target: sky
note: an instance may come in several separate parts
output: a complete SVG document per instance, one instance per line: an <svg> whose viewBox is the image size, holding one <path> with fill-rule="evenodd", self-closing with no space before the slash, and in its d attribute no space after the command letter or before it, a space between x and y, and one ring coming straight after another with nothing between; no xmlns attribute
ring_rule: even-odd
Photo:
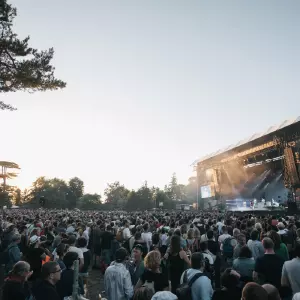
<svg viewBox="0 0 300 300"><path fill-rule="evenodd" d="M186 183L192 174L191 163L196 159L266 129L270 126L300 115L299 87L300 75L300 0L256 0L247 1L233 0L185 0L88 0L84 1L74 0L9 0L19 10L14 29L22 38L30 34L32 46L39 49L55 48L53 64L56 68L56 76L67 82L67 87L60 91L29 94L24 92L1 94L1 100L17 107L17 112L0 111L0 120L2 125L0 159L18 163L21 168L18 179L13 182L23 188L28 187L38 176L55 177L67 179L77 175L85 182L85 192L102 193L108 183L118 180L129 188L137 188L147 179L148 184L162 187L170 181L172 173L176 172L179 182Z"/></svg>

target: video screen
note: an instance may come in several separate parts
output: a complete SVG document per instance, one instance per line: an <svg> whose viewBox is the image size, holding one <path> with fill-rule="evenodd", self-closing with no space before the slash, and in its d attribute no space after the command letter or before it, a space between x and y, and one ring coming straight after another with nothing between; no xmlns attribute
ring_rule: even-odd
<svg viewBox="0 0 300 300"><path fill-rule="evenodd" d="M201 186L201 198L208 198L212 197L211 188L211 186L209 185L205 186Z"/></svg>

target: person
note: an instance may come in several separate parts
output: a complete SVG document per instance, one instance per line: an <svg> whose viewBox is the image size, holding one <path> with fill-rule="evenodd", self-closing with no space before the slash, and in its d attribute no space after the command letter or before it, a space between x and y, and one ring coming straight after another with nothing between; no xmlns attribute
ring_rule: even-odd
<svg viewBox="0 0 300 300"><path fill-rule="evenodd" d="M243 246L241 249L240 253L238 258L233 261L233 269L238 272L241 276L241 280L244 281L252 281L252 276L255 266L255 262L253 258L252 257L252 253L248 246Z"/></svg>
<svg viewBox="0 0 300 300"><path fill-rule="evenodd" d="M151 299L152 300L178 300L177 296L172 293L168 291L163 291L155 293Z"/></svg>
<svg viewBox="0 0 300 300"><path fill-rule="evenodd" d="M241 290L238 285L240 276L238 273L230 268L229 268L224 271L224 272L221 277L221 282L222 288L215 291L213 295L212 300L240 300L241 298Z"/></svg>
<svg viewBox="0 0 300 300"><path fill-rule="evenodd" d="M58 293L57 293L55 285L60 280L61 274L61 270L59 264L56 262L47 262L42 266L41 273L41 281L37 281L33 287L32 289L32 293L33 295L35 300L61 300Z"/></svg>
<svg viewBox="0 0 300 300"><path fill-rule="evenodd" d="M233 259L237 259L239 257L240 253L242 247L246 245L246 236L243 234L239 234L237 237L237 242L238 242L234 249L233 255Z"/></svg>
<svg viewBox="0 0 300 300"><path fill-rule="evenodd" d="M285 261L289 260L289 255L288 250L285 244L281 242L281 237L276 231L272 230L268 232L267 236L273 240L274 246L274 252L279 256Z"/></svg>
<svg viewBox="0 0 300 300"><path fill-rule="evenodd" d="M135 290L133 300L151 300L154 294L152 290L146 287L140 287L139 289Z"/></svg>
<svg viewBox="0 0 300 300"><path fill-rule="evenodd" d="M8 247L6 251L8 252L8 261L6 266L6 270L7 272L11 270L14 265L19 261L21 260L22 254L18 246L21 241L21 235L19 234L14 234L11 239L11 242Z"/></svg>
<svg viewBox="0 0 300 300"><path fill-rule="evenodd" d="M263 287L256 283L252 282L248 283L247 283L243 289L242 294L242 300L268 300L268 294L266 290Z"/></svg>
<svg viewBox="0 0 300 300"><path fill-rule="evenodd" d="M161 266L161 255L159 251L150 251L146 256L144 260L145 269L143 273L135 287L135 289L137 289L142 286L146 284L147 285L156 292L160 291L169 290L169 287L168 274L161 271L160 264Z"/></svg>
<svg viewBox="0 0 300 300"><path fill-rule="evenodd" d="M130 269L129 269L133 286L135 286L137 283L139 279L144 272L145 266L144 268L143 253L143 246L138 244L133 248L133 259L130 265Z"/></svg>
<svg viewBox="0 0 300 300"><path fill-rule="evenodd" d="M268 300L281 300L281 298L279 292L277 288L270 284L265 284L261 286L266 290L266 291L268 295Z"/></svg>
<svg viewBox="0 0 300 300"><path fill-rule="evenodd" d="M286 261L283 266L282 270L281 285L284 286L291 287L293 294L299 293L300 291L300 272L299 274L300 266L300 244L297 244L295 248L295 253L296 257L290 261Z"/></svg>
<svg viewBox="0 0 300 300"><path fill-rule="evenodd" d="M61 300L72 295L73 290L74 276L74 262L79 259L78 258L78 254L74 252L69 252L64 256L63 261L66 267L66 268L62 273L61 271L61 276L59 281L56 285L57 291L59 295ZM83 295L84 291L82 279L83 278L79 277L78 283L79 285L78 295Z"/></svg>
<svg viewBox="0 0 300 300"><path fill-rule="evenodd" d="M180 278L185 268L185 263L189 268L190 266L190 261L186 253L181 247L181 241L180 236L176 235L174 235L171 239L170 249L168 259L169 270L171 285L171 291L175 294L178 287L180 283Z"/></svg>
<svg viewBox="0 0 300 300"><path fill-rule="evenodd" d="M271 238L267 237L263 239L263 244L265 251L264 257L259 257L256 261L253 276L254 281L258 282L261 284L268 283L280 288L279 291L281 286L281 274L284 262L282 258L276 255L274 251L274 244Z"/></svg>
<svg viewBox="0 0 300 300"><path fill-rule="evenodd" d="M2 300L24 300L29 298L30 296L30 292L29 287L27 283L28 278L32 275L32 272L30 272L30 265L26 262L22 261L18 261L13 267L13 268L9 274L8 278L6 280L2 289Z"/></svg>
<svg viewBox="0 0 300 300"><path fill-rule="evenodd" d="M72 234L72 235L69 236L69 238L68 242L70 246L69 247L68 252L74 252L78 254L78 256L80 264L79 269L81 270L83 268L84 264L84 258L83 254L82 249L79 248L75 246L76 242L76 236ZM73 227L72 224L71 227ZM71 230L70 227L69 230Z"/></svg>
<svg viewBox="0 0 300 300"><path fill-rule="evenodd" d="M127 257L127 252L125 248L119 248L116 252L116 261L112 262L110 266L106 270L104 277L104 283L106 295L108 299L128 300L132 298L134 293L133 288L131 281L130 273L125 266L125 261Z"/></svg>
<svg viewBox="0 0 300 300"><path fill-rule="evenodd" d="M199 252L196 252L192 254L191 259L191 268L187 269L182 275L180 281L181 285L183 283L185 275L186 275L187 279L187 281L190 281L195 275L199 273L204 274L197 279L196 279L191 288L192 300L210 300L213 294L213 290L212 288L211 281L208 277L204 275L205 261L203 254Z"/></svg>
<svg viewBox="0 0 300 300"><path fill-rule="evenodd" d="M231 238L231 236L232 235L228 234L228 228L225 226L223 226L222 229L222 235L219 236L218 240L221 252L223 249L223 244L226 239Z"/></svg>
<svg viewBox="0 0 300 300"><path fill-rule="evenodd" d="M250 238L247 243L247 245L249 248L252 254L252 256L254 259L255 261L258 257L262 257L264 254L264 248L261 242L258 240L259 236L259 232L256 230L252 230L250 237Z"/></svg>
<svg viewBox="0 0 300 300"><path fill-rule="evenodd" d="M107 225L106 229L101 235L101 254L104 262L108 267L111 261L111 246L114 236L111 231L111 226L109 225Z"/></svg>
<svg viewBox="0 0 300 300"><path fill-rule="evenodd" d="M63 272L66 268L65 263L64 265L63 259L66 254L68 251L68 245L62 243L58 245L56 249L56 260L60 267Z"/></svg>
<svg viewBox="0 0 300 300"><path fill-rule="evenodd" d="M85 237L80 237L77 242L79 248L82 250L84 258L84 264L82 268L81 269L79 274L85 284L87 284L88 277L89 273L89 268L91 263L92 257L92 255L89 249L87 249L88 242Z"/></svg>

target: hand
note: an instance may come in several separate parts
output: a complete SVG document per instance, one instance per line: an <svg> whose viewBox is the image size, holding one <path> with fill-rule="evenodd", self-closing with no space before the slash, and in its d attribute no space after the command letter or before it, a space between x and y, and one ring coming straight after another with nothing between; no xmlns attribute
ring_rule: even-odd
<svg viewBox="0 0 300 300"><path fill-rule="evenodd" d="M32 270L31 272L29 272L25 278L25 282L26 281L32 276L33 272Z"/></svg>

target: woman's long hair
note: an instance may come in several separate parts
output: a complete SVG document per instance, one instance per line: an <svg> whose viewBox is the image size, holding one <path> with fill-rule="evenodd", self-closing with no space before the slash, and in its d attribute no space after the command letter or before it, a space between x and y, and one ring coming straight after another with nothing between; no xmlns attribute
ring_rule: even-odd
<svg viewBox="0 0 300 300"><path fill-rule="evenodd" d="M176 235L174 235L171 237L170 244L170 250L171 254L176 254L180 252L181 248L181 240L180 236Z"/></svg>

